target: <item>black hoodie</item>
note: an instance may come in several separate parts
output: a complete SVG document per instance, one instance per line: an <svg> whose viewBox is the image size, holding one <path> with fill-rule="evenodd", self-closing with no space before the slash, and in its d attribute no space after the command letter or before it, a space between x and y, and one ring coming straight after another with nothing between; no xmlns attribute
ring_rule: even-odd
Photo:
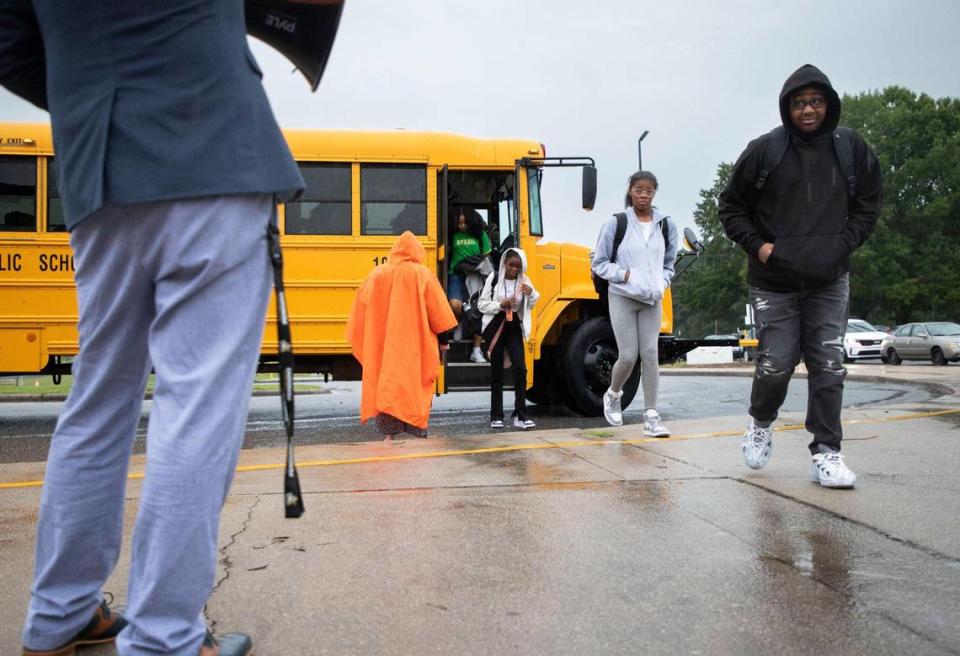
<svg viewBox="0 0 960 656"><path fill-rule="evenodd" d="M787 151L759 193L755 189L769 133L750 142L737 161L729 183L719 197L719 218L728 237L742 247L749 255L748 280L750 285L770 291L789 292L815 288L836 280L849 271L849 256L872 233L880 213L882 196L881 177L877 158L859 135L853 134L856 193L850 197L832 141L841 113L841 101L828 79L818 68L808 64L799 68L784 83L779 99L781 119L789 137ZM797 130L792 124L789 105L792 95L807 86L821 89L829 102L824 122L816 133L808 135ZM756 255L766 241L774 244L773 254L765 266Z"/></svg>

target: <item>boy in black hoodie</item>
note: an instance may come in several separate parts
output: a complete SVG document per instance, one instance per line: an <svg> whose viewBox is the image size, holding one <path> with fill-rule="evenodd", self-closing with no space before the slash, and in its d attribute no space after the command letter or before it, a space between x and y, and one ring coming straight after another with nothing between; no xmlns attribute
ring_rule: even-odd
<svg viewBox="0 0 960 656"><path fill-rule="evenodd" d="M767 464L772 447L772 425L783 402L792 373L802 356L808 371L807 431L813 433L811 479L826 487L853 487L857 478L840 457L842 392L846 370L842 367L843 341L848 312L850 254L864 242L874 228L881 210L881 175L876 157L861 137L854 132L844 137L835 133L841 114L841 100L826 76L814 66L806 65L794 72L783 85L778 104L786 136L785 149L778 165L767 151L778 142L773 132L752 140L737 161L730 182L720 196L719 216L727 236L741 246L748 254L748 277L759 346L749 410L751 421L741 446L746 466L758 470ZM843 170L834 141L846 137L853 159L852 181Z"/></svg>

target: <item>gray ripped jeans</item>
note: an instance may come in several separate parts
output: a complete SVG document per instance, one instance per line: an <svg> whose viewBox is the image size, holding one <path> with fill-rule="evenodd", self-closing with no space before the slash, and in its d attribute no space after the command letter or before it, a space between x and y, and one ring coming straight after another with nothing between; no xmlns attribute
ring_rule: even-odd
<svg viewBox="0 0 960 656"><path fill-rule="evenodd" d="M792 373L802 357L808 372L808 400L805 427L814 437L809 446L811 453L839 451L842 437L841 416L843 387L846 371L843 365L843 340L849 311L849 278L847 273L839 279L816 289L785 293L773 292L751 287L750 291L759 345L751 396L749 413L756 421L769 422L775 419L784 401Z"/></svg>

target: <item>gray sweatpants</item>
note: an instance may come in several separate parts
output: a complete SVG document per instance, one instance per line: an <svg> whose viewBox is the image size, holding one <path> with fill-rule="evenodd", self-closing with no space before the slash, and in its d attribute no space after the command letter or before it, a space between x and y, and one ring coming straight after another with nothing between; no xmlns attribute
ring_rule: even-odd
<svg viewBox="0 0 960 656"><path fill-rule="evenodd" d="M658 340L662 316L662 304L660 300L652 305L612 293L608 295L609 312L619 354L611 373L611 389L616 392L620 391L630 376L639 358L641 365L641 382L645 409L656 409L659 377L658 356Z"/></svg>
<svg viewBox="0 0 960 656"><path fill-rule="evenodd" d="M65 643L91 619L104 584L116 564L121 543L127 470L149 370L155 368L156 382L147 435L147 465L133 537L125 616L131 623L119 636L116 647L123 656L165 653L197 654L205 632L202 612L215 578L220 511L231 483L243 437L251 387L260 348L272 277L265 233L275 209L270 195L244 195L105 207L76 227L70 236L77 267L80 353L73 364L74 383L55 430L49 453L39 515L34 583L23 638L25 646L44 651Z"/></svg>

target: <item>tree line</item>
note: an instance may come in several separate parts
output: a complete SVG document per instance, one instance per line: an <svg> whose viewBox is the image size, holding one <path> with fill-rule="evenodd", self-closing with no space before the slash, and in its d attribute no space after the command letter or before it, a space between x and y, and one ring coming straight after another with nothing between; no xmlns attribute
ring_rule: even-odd
<svg viewBox="0 0 960 656"><path fill-rule="evenodd" d="M884 205L874 234L853 254L851 266L850 316L889 326L915 321L936 320L960 321L960 98L937 99L893 85L883 90L843 96L841 123L858 131L875 151L883 171ZM706 248L705 254L674 286L675 330L685 337L698 337L715 332L732 333L743 326L748 295L745 253L724 236L717 214L718 197L732 173L732 163L720 163L712 186L701 191L694 217L702 243Z"/></svg>

